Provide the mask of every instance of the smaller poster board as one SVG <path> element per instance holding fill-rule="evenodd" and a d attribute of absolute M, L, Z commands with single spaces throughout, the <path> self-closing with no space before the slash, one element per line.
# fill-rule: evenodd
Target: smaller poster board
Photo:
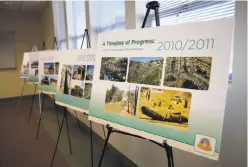
<path fill-rule="evenodd" d="M 89 105 L 91 97 L 91 93 L 93 81 L 94 67 L 95 57 L 96 51 L 92 49 L 86 49 L 88 50 L 83 50 L 65 51 L 60 55 L 60 59 L 59 72 L 57 88 L 56 95 L 56 104 L 75 110 L 81 112 L 88 113 Z"/>
<path fill-rule="evenodd" d="M 25 52 L 23 56 L 23 59 L 21 69 L 20 78 L 22 78 L 27 79 L 29 74 L 29 55 L 30 53 L 29 52 Z"/>
<path fill-rule="evenodd" d="M 29 58 L 29 68 L 28 75 L 29 73 L 28 78 L 28 82 L 32 84 L 38 84 L 38 80 L 39 68 L 39 52 L 30 52 L 29 55 L 30 55 Z"/>
<path fill-rule="evenodd" d="M 39 74 L 39 91 L 45 94 L 56 94 L 57 82 L 58 81 L 59 65 L 61 51 L 45 51 L 39 53 L 39 70 L 38 68 Z"/>

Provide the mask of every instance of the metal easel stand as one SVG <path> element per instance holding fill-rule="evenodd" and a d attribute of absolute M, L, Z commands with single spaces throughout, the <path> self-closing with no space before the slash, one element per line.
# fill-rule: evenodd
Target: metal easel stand
<path fill-rule="evenodd" d="M 62 121 L 59 132 L 55 148 L 52 159 L 50 166 L 51 167 L 52 167 L 56 153 L 58 144 L 59 142 L 60 137 L 64 122 L 64 120 L 66 120 L 67 132 L 68 139 L 69 145 L 70 154 L 72 155 L 72 151 L 71 146 L 69 130 L 68 126 L 67 113 L 68 112 L 66 107 L 62 107 L 64 108 L 64 113 Z"/>
<path fill-rule="evenodd" d="M 98 162 L 98 167 L 101 167 L 103 160 L 104 155 L 108 144 L 109 139 L 111 134 L 115 132 L 116 133 L 117 133 L 130 136 L 139 138 L 143 139 L 147 139 L 140 136 L 136 135 L 121 131 L 117 130 L 114 130 L 111 126 L 107 124 L 106 127 L 108 129 L 107 136 L 102 152 L 99 163 Z M 166 142 L 166 140 L 163 144 L 155 142 L 156 141 L 148 140 L 150 141 L 165 149 L 167 156 L 168 163 L 168 167 L 174 167 L 174 163 L 172 147 L 167 144 Z"/>
<path fill-rule="evenodd" d="M 16 114 L 19 114 L 20 110 L 20 105 L 22 98 L 24 90 L 24 88 L 26 84 L 26 78 L 24 78 L 24 81 L 21 93 L 20 97 L 18 101 Z"/>
<path fill-rule="evenodd" d="M 41 113 L 40 114 L 38 126 L 36 135 L 36 139 L 38 139 L 39 131 L 42 118 L 44 110 L 44 107 L 45 99 L 47 95 L 45 94 L 41 93 L 41 96 L 43 94 L 43 100 L 41 109 Z M 53 94 L 54 103 L 53 101 L 55 109 L 55 112 L 56 116 L 58 125 L 58 129 L 60 129 L 60 125 L 59 120 L 57 108 L 55 101 L 55 98 Z"/>
<path fill-rule="evenodd" d="M 108 143 L 109 139 L 111 134 L 115 132 L 115 133 L 119 133 L 125 135 L 126 135 L 143 139 L 147 139 L 140 136 L 136 135 L 121 131 L 113 129 L 114 128 L 109 125 L 106 125 L 107 130 L 108 128 L 107 136 L 105 140 L 105 142 L 100 159 L 98 166 L 99 167 L 101 167 L 103 159 Z M 146 6 L 147 10 L 145 16 L 142 26 L 142 28 L 146 28 L 145 27 L 150 10 L 154 10 L 155 12 L 155 16 L 156 26 L 160 26 L 159 13 L 159 8 L 160 4 L 156 1 L 150 1 Z M 148 141 L 150 141 L 165 149 L 167 155 L 168 163 L 168 167 L 174 167 L 174 163 L 172 147 L 167 144 L 166 141 L 162 144 L 151 140 Z"/>
<path fill-rule="evenodd" d="M 33 107 L 35 100 L 36 92 L 37 84 L 33 84 L 35 85 L 35 87 L 32 100 L 31 107 L 29 113 L 28 119 L 28 123 L 30 123 L 30 120 L 33 109 Z"/>
<path fill-rule="evenodd" d="M 31 109 L 30 110 L 28 119 L 28 123 L 30 123 L 30 120 L 32 112 L 35 99 L 36 92 L 37 84 L 33 84 L 35 85 L 35 88 L 32 100 Z M 44 41 L 43 40 L 42 46 L 42 50 L 46 50 L 46 46 Z M 34 45 L 32 51 L 38 51 L 37 47 Z"/>

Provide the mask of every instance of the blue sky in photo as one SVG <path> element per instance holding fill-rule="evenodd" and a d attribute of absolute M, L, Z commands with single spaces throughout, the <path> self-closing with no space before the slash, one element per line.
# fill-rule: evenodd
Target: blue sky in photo
<path fill-rule="evenodd" d="M 130 60 L 133 61 L 140 62 L 144 62 L 144 63 L 148 62 L 152 60 L 163 60 L 163 57 L 130 57 Z"/>
<path fill-rule="evenodd" d="M 94 65 L 87 65 L 87 73 L 92 73 L 94 70 Z"/>
<path fill-rule="evenodd" d="M 54 66 L 54 63 L 44 63 L 44 68 L 49 68 L 50 66 Z"/>
<path fill-rule="evenodd" d="M 58 76 L 50 76 L 50 78 L 52 78 L 56 80 L 58 79 Z"/>

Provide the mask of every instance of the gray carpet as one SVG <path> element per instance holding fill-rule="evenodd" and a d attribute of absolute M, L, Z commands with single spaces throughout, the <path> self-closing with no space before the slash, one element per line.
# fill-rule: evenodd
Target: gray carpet
<path fill-rule="evenodd" d="M 15 113 L 16 109 L 17 99 L 0 100 L 0 167 L 49 167 L 58 134 L 58 127 L 53 101 L 46 97 L 42 122 L 40 130 L 39 138 L 35 139 L 36 132 L 39 118 L 38 117 L 38 107 L 36 103 L 30 122 L 28 125 L 27 120 L 31 103 L 31 97 L 26 97 L 22 100 L 20 113 L 17 116 Z M 80 122 L 81 130 L 80 130 L 75 117 L 69 114 L 68 119 L 71 143 L 73 155 L 70 155 L 65 121 L 61 136 L 53 167 L 91 167 L 90 146 L 90 129 L 85 125 Z M 101 167 L 138 167 L 134 163 L 121 154 L 120 152 L 110 145 L 106 153 Z M 98 164 L 104 143 L 104 140 L 93 132 L 94 160 L 94 166 L 98 166 Z M 59 118 L 61 124 L 63 113 L 63 108 L 59 107 Z"/>

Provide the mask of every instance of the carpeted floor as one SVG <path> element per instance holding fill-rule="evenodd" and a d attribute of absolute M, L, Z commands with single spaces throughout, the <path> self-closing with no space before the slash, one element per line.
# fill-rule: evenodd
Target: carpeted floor
<path fill-rule="evenodd" d="M 35 139 L 38 122 L 38 107 L 36 103 L 32 115 L 30 123 L 27 122 L 31 103 L 31 97 L 25 97 L 22 101 L 19 115 L 16 114 L 17 99 L 5 100 L 0 100 L 0 167 L 50 167 L 50 165 L 58 133 L 58 126 L 53 103 L 51 99 L 46 98 L 44 109 L 44 113 L 38 139 Z M 65 123 L 62 132 L 57 153 L 54 162 L 53 167 L 91 167 L 90 152 L 90 139 L 89 128 L 85 125 L 81 123 L 81 132 L 74 116 L 70 115 L 68 117 L 68 121 L 70 132 L 70 136 L 73 155 L 70 155 L 66 128 Z M 103 167 L 136 167 L 138 166 L 124 156 L 109 144 L 109 148 L 106 152 L 102 166 Z M 99 161 L 104 142 L 104 140 L 93 132 L 94 158 L 94 166 L 97 166 Z M 63 112 L 62 108 L 60 108 L 59 117 L 61 124 Z"/>

